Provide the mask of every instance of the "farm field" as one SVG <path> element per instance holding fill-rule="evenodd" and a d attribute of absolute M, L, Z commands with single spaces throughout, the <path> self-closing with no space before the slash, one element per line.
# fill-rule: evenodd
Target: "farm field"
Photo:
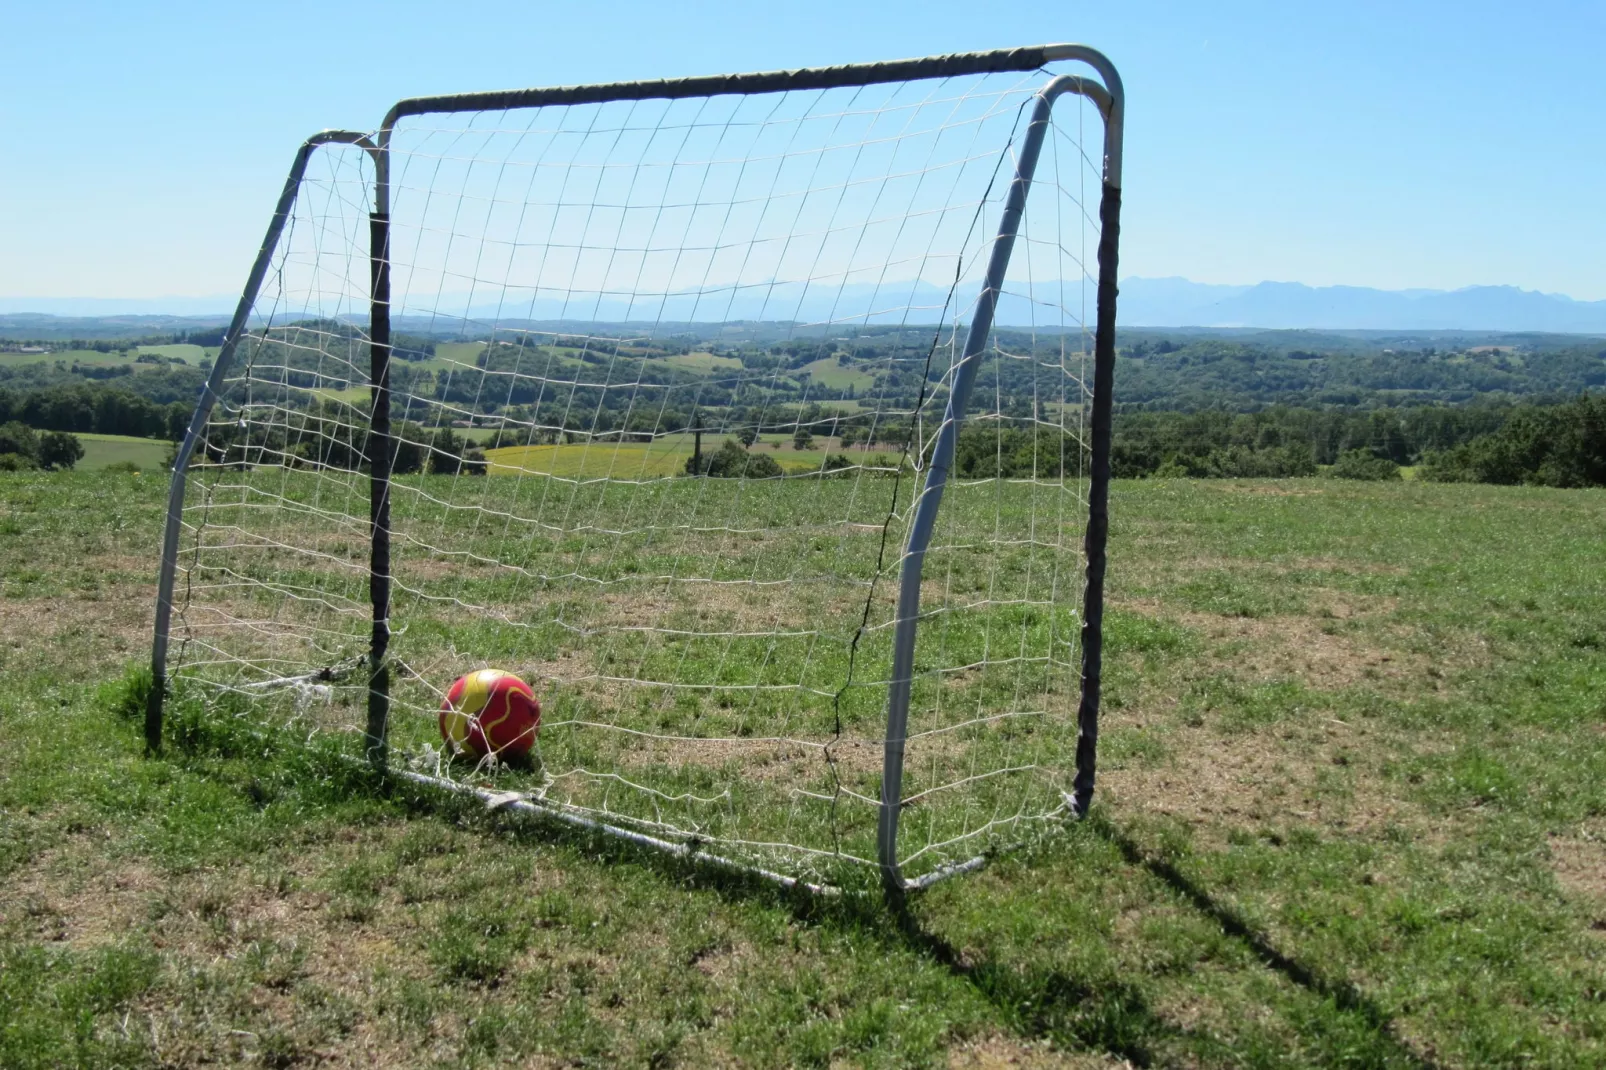
<path fill-rule="evenodd" d="M 138 354 L 151 354 L 170 358 L 178 358 L 191 365 L 199 365 L 203 359 L 213 358 L 217 355 L 218 347 L 206 347 L 191 344 L 141 345 L 137 349 Z"/>
<path fill-rule="evenodd" d="M 170 358 L 177 357 L 189 365 L 198 366 L 202 359 L 215 358 L 219 348 L 186 344 L 141 346 L 123 351 L 72 350 L 59 349 L 41 353 L 0 352 L 0 367 L 18 367 L 31 364 L 61 362 L 69 366 L 75 364 L 106 367 L 132 363 L 134 357 L 143 354 L 151 354 Z M 155 368 L 161 365 L 136 365 L 139 368 Z"/>
<path fill-rule="evenodd" d="M 843 366 L 837 357 L 829 357 L 814 361 L 803 366 L 799 371 L 809 373 L 815 382 L 830 390 L 844 390 L 850 387 L 861 392 L 870 390 L 874 384 L 874 376 L 867 372 L 850 367 Z"/>
<path fill-rule="evenodd" d="M 705 352 L 693 352 L 664 358 L 663 362 L 672 366 L 707 373 L 730 371 L 741 371 L 744 366 L 740 360 L 734 358 L 718 356 Z"/>
<path fill-rule="evenodd" d="M 171 444 L 163 440 L 91 433 L 76 433 L 84 448 L 84 455 L 77 463 L 76 469 L 87 472 L 95 472 L 114 464 L 133 463 L 145 474 L 165 476 L 165 465 Z"/>
<path fill-rule="evenodd" d="M 486 451 L 491 464 L 489 474 L 541 473 L 571 478 L 653 479 L 682 474 L 695 446 L 691 435 L 665 435 L 649 443 L 619 442 L 506 447 Z M 813 450 L 796 450 L 789 436 L 769 435 L 758 438 L 751 451 L 773 458 L 788 473 L 817 470 L 828 451 L 837 452 L 834 438 L 816 437 Z M 896 456 L 892 453 L 855 451 L 850 455 L 860 463 L 896 465 Z M 717 451 L 726 436 L 710 434 L 704 436 L 704 452 Z M 483 442 L 495 432 L 483 428 L 468 432 Z"/>
<path fill-rule="evenodd" d="M 12 352 L 0 353 L 0 366 L 17 367 L 32 364 L 62 362 L 69 366 L 75 363 L 96 366 L 111 366 L 130 362 L 129 358 L 118 352 L 101 352 L 93 350 L 54 350 L 46 353 L 30 353 Z"/>
<path fill-rule="evenodd" d="M 1094 816 L 912 900 L 901 915 L 873 899 L 802 899 L 411 790 L 377 785 L 320 750 L 289 739 L 179 720 L 163 757 L 144 758 L 122 676 L 146 655 L 164 481 L 109 473 L 0 474 L 0 921 L 0 1065 L 523 1065 L 581 1061 L 602 1065 L 1588 1067 L 1606 1058 L 1606 541 L 1606 493 L 1421 483 L 1361 484 L 1333 480 L 1117 482 L 1113 488 L 1105 732 Z"/>

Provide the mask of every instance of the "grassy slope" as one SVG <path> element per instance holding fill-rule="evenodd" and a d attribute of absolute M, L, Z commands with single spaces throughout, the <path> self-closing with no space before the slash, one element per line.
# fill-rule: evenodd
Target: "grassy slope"
<path fill-rule="evenodd" d="M 179 738 L 164 759 L 146 760 L 108 682 L 145 651 L 161 481 L 77 474 L 0 476 L 0 1011 L 0 1065 L 174 1065 L 201 1062 L 494 1065 L 572 1058 L 601 1064 L 956 1065 L 1455 1066 L 1592 1066 L 1606 1058 L 1606 750 L 1599 741 L 1606 687 L 1606 494 L 1328 481 L 1116 485 L 1107 713 L 1098 818 L 917 900 L 901 923 L 877 905 L 803 903 L 426 798 L 378 792 L 307 750 L 215 729 Z"/>
<path fill-rule="evenodd" d="M 851 387 L 861 391 L 869 390 L 874 384 L 874 376 L 867 372 L 850 367 L 844 367 L 835 356 L 817 360 L 805 365 L 799 370 L 810 374 L 815 382 L 828 389 L 835 390 L 843 390 Z"/>
<path fill-rule="evenodd" d="M 740 371 L 744 367 L 741 361 L 735 358 L 717 356 L 711 353 L 698 351 L 664 358 L 663 363 L 676 367 L 701 372 L 715 372 Z"/>
<path fill-rule="evenodd" d="M 14 367 L 28 364 L 61 362 L 70 367 L 74 363 L 95 366 L 109 366 L 131 363 L 134 357 L 142 353 L 150 353 L 168 357 L 178 357 L 191 365 L 196 365 L 204 358 L 215 358 L 219 347 L 204 347 L 187 344 L 143 346 L 133 350 L 104 352 L 92 350 L 58 350 L 46 353 L 0 353 L 0 366 Z M 136 365 L 137 368 L 157 368 L 161 365 Z"/>
<path fill-rule="evenodd" d="M 140 346 L 137 351 L 142 354 L 154 354 L 170 358 L 178 357 L 188 364 L 198 365 L 204 357 L 215 357 L 217 351 L 216 347 L 208 348 L 192 344 L 171 344 L 169 345 Z"/>
<path fill-rule="evenodd" d="M 170 446 L 166 441 L 153 439 L 79 432 L 77 436 L 84 448 L 84 456 L 77 463 L 77 469 L 88 472 L 94 472 L 113 464 L 132 462 L 143 471 L 155 473 L 162 471 Z"/>

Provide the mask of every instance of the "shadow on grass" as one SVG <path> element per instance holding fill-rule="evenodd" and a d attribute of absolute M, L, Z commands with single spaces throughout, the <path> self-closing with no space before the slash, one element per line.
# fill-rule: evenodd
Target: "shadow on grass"
<path fill-rule="evenodd" d="M 1391 1064 L 1434 1070 L 1439 1065 L 1411 1048 L 1397 1035 L 1392 1018 L 1348 979 L 1327 977 L 1276 947 L 1266 933 L 1255 928 L 1230 904 L 1220 900 L 1168 860 L 1149 851 L 1105 817 L 1094 815 L 1087 824 L 1093 833 L 1113 844 L 1131 866 L 1141 867 L 1185 899 L 1195 910 L 1211 919 L 1226 934 L 1246 946 L 1264 965 L 1363 1022 L 1378 1043 L 1379 1053 Z"/>
<path fill-rule="evenodd" d="M 1239 1063 L 1250 1053 L 1235 1049 L 1231 1042 L 1179 1025 L 1154 1010 L 1141 984 L 1104 970 L 1081 973 L 1011 962 L 990 953 L 964 953 L 920 922 L 908 901 L 887 902 L 869 886 L 832 897 L 781 887 L 757 875 L 735 872 L 540 817 L 511 817 L 465 797 L 375 774 L 335 746 L 320 746 L 251 728 L 237 720 L 179 717 L 170 722 L 171 760 L 194 765 L 202 775 L 219 775 L 207 759 L 242 759 L 272 779 L 297 785 L 320 802 L 364 797 L 395 808 L 398 816 L 433 816 L 494 827 L 569 850 L 585 861 L 641 871 L 733 900 L 768 902 L 804 923 L 856 929 L 891 947 L 907 949 L 964 980 L 996 1008 L 1003 1023 L 1023 1037 L 1050 1039 L 1062 1045 L 1107 1052 L 1141 1067 L 1174 1060 Z M 1336 1008 L 1368 1041 L 1359 1065 L 1429 1068 L 1436 1066 L 1397 1037 L 1391 1017 L 1348 980 L 1328 978 L 1275 946 L 1268 936 L 1167 859 L 1149 851 L 1105 817 L 1095 813 L 1083 827 L 1114 846 L 1128 865 L 1148 872 L 1271 969 Z M 1247 1061 L 1274 1066 L 1286 1052 L 1261 1051 Z"/>
<path fill-rule="evenodd" d="M 1139 1067 L 1154 1066 L 1162 1045 L 1181 1043 L 1199 1054 L 1228 1054 L 1224 1046 L 1167 1021 L 1153 1010 L 1139 988 L 1115 978 L 1076 977 L 1057 969 L 1022 971 L 990 957 L 971 962 L 943 937 L 925 928 L 903 901 L 889 904 L 901 943 L 932 960 L 969 983 L 1000 1012 L 1006 1023 L 1018 1034 L 1106 1052 Z"/>

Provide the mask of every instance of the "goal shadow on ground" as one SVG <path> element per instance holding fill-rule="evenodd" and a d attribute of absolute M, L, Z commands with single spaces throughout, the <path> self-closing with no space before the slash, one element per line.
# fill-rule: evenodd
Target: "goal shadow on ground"
<path fill-rule="evenodd" d="M 903 949 L 927 959 L 968 984 L 997 1009 L 1004 1024 L 1022 1038 L 1050 1040 L 1108 1053 L 1142 1067 L 1168 1060 L 1178 1046 L 1194 1058 L 1231 1063 L 1239 1060 L 1231 1042 L 1176 1022 L 1156 1010 L 1142 986 L 1101 971 L 1074 972 L 1057 966 L 1031 969 L 987 949 L 962 950 L 920 918 L 922 893 L 892 903 L 875 894 L 818 895 L 802 888 L 784 889 L 756 875 L 719 868 L 697 859 L 672 856 L 598 832 L 579 829 L 551 819 L 507 814 L 466 798 L 399 781 L 378 781 L 359 775 L 346 787 L 389 795 L 411 817 L 479 821 L 520 838 L 569 849 L 586 862 L 602 866 L 622 865 L 651 871 L 661 879 L 740 902 L 768 901 L 805 925 L 853 928 L 883 943 L 889 950 Z M 1409 1047 L 1398 1035 L 1392 1018 L 1348 979 L 1327 976 L 1278 948 L 1269 936 L 1167 859 L 1149 850 L 1107 816 L 1096 811 L 1081 827 L 1114 848 L 1128 867 L 1145 872 L 1252 955 L 1258 963 L 1335 1008 L 1371 1042 L 1361 1061 L 1364 1065 L 1433 1070 L 1438 1064 Z M 307 755 L 314 766 L 351 777 L 355 770 L 337 755 Z M 203 740 L 177 739 L 176 752 L 213 751 Z"/>
<path fill-rule="evenodd" d="M 1396 1032 L 1392 1018 L 1347 978 L 1328 978 L 1306 964 L 1278 949 L 1267 934 L 1255 928 L 1230 904 L 1214 896 L 1170 862 L 1150 852 L 1106 818 L 1092 824 L 1095 832 L 1117 847 L 1130 865 L 1143 868 L 1187 901 L 1196 911 L 1212 920 L 1227 935 L 1250 949 L 1263 965 L 1285 976 L 1289 981 L 1334 1004 L 1339 1009 L 1362 1020 L 1389 1051 L 1392 1062 L 1425 1070 L 1436 1070 L 1438 1064 L 1407 1045 Z"/>
<path fill-rule="evenodd" d="M 920 892 L 894 902 L 869 893 L 824 897 L 802 888 L 784 889 L 760 877 L 668 855 L 615 838 L 551 821 L 503 815 L 460 799 L 448 802 L 436 793 L 423 792 L 417 800 L 422 811 L 441 804 L 513 826 L 514 835 L 572 847 L 597 864 L 624 863 L 653 870 L 662 878 L 734 901 L 766 900 L 789 911 L 802 925 L 851 927 L 926 958 L 967 983 L 996 1008 L 1015 1034 L 1029 1040 L 1047 1039 L 1108 1053 L 1140 1067 L 1167 1061 L 1172 1045 L 1182 1046 L 1194 1057 L 1233 1063 L 1241 1056 L 1230 1041 L 1172 1021 L 1155 1009 L 1141 986 L 1105 975 L 1079 974 L 1058 968 L 1024 969 L 993 953 L 972 954 L 961 950 L 919 918 Z M 1439 1064 L 1403 1042 L 1390 1015 L 1346 978 L 1331 978 L 1282 950 L 1234 908 L 1165 859 L 1148 850 L 1106 816 L 1096 812 L 1083 827 L 1115 848 L 1129 867 L 1146 872 L 1226 936 L 1248 950 L 1261 965 L 1336 1009 L 1370 1041 L 1362 1065 L 1437 1070 Z"/>
<path fill-rule="evenodd" d="M 1074 977 L 1057 970 L 1023 973 L 991 957 L 972 961 L 946 939 L 923 925 L 908 901 L 890 905 L 902 941 L 968 982 L 1008 1015 L 1026 1037 L 1069 1036 L 1090 1047 L 1101 1049 L 1143 1067 L 1156 1063 L 1156 1045 L 1171 1039 L 1190 1045 L 1195 1056 L 1217 1056 L 1234 1063 L 1238 1054 L 1229 1043 L 1167 1020 L 1155 1012 L 1139 988 L 1130 984 Z M 1412 1070 L 1438 1070 L 1439 1064 L 1410 1047 L 1398 1035 L 1392 1018 L 1348 979 L 1327 977 L 1277 947 L 1267 934 L 1251 925 L 1234 907 L 1215 896 L 1168 861 L 1147 850 L 1106 816 L 1095 814 L 1086 825 L 1094 835 L 1115 846 L 1128 865 L 1147 872 L 1220 929 L 1223 934 L 1247 948 L 1261 964 L 1362 1024 L 1375 1044 L 1364 1065 L 1408 1067 Z"/>

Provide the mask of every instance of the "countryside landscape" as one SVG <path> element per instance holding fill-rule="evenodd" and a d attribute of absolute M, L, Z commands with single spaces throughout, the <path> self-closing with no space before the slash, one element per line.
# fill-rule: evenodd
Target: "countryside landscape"
<path fill-rule="evenodd" d="M 67 0 L 8 11 L 3 123 L 16 162 L 0 171 L 0 1070 L 687 1068 L 1210 1070 L 1594 1070 L 1606 1064 L 1606 218 L 1598 212 L 1606 9 L 1591 5 L 1165 3 L 989 9 L 942 0 L 793 4 L 520 4 L 123 5 Z"/>
<path fill-rule="evenodd" d="M 562 1057 L 618 1064 L 1589 1066 L 1601 1054 L 1606 799 L 1600 792 L 1603 602 L 1601 385 L 1606 342 L 1578 337 L 1127 331 L 1120 350 L 1101 795 L 1093 814 L 889 914 L 871 901 L 789 893 L 399 784 L 383 785 L 318 742 L 179 713 L 163 756 L 143 756 L 141 675 L 170 440 L 216 347 L 172 337 L 9 343 L 2 374 L 9 421 L 79 436 L 83 457 L 48 472 L 20 453 L 4 477 L 5 717 L 5 1065 L 434 1062 L 474 1066 Z M 749 326 L 688 337 L 625 368 L 699 390 L 703 449 L 772 458 L 800 507 L 845 456 L 859 478 L 891 482 L 901 468 L 897 433 L 866 434 L 853 394 L 899 387 L 897 338 L 843 353 L 827 338 L 781 349 Z M 669 433 L 513 443 L 500 410 L 483 426 L 416 427 L 416 482 L 627 479 L 689 487 L 690 407 Z M 499 358 L 488 342 L 418 339 L 415 392 L 444 396 Z M 355 402 L 345 381 L 285 362 L 278 384 L 308 422 Z M 749 361 L 762 366 L 773 396 L 723 399 L 705 383 Z M 575 360 L 558 344 L 537 359 Z"/>

